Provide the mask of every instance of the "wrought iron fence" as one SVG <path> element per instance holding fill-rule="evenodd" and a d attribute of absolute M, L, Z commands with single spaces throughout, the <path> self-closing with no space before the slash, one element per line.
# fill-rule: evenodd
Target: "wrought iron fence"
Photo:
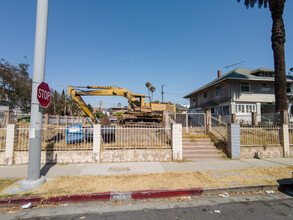
<path fill-rule="evenodd" d="M 176 116 L 176 120 L 175 118 L 176 123 L 178 123 L 182 124 L 182 129 L 183 133 L 205 133 L 206 131 L 206 114 L 204 113 L 185 113 L 187 114 L 181 113 L 177 113 Z"/>
<path fill-rule="evenodd" d="M 211 125 L 209 125 L 209 131 L 214 135 L 219 138 L 225 140 L 226 142 L 228 137 L 227 128 L 227 124 L 221 121 L 220 121 L 216 118 L 212 116 L 211 117 L 211 121 L 210 119 Z"/>
<path fill-rule="evenodd" d="M 115 126 L 105 126 L 101 128 L 101 149 L 105 150 L 116 149 L 171 149 L 171 139 L 169 135 L 171 132 L 171 128 L 167 128 L 156 126 L 129 126 L 125 127 Z"/>
<path fill-rule="evenodd" d="M 53 150 L 57 151 L 78 150 L 93 150 L 93 128 L 89 127 L 83 127 L 76 129 L 72 128 L 68 128 L 64 126 L 47 126 L 42 128 L 42 141 L 41 146 L 42 150 Z M 29 127 L 18 127 L 17 130 L 17 139 L 15 149 L 17 151 L 27 151 L 29 147 Z"/>
<path fill-rule="evenodd" d="M 279 134 L 280 132 L 280 127 L 276 126 L 260 126 L 256 127 L 246 126 L 242 126 L 240 129 L 240 145 L 243 146 L 264 146 L 281 145 L 280 140 Z"/>
<path fill-rule="evenodd" d="M 6 128 L 0 128 L 0 152 L 4 152 L 5 151 L 6 141 Z"/>

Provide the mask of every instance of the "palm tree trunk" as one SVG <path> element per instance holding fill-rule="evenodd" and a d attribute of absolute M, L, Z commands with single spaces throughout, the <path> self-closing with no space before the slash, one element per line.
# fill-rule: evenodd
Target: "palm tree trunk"
<path fill-rule="evenodd" d="M 272 47 L 274 55 L 275 80 L 275 101 L 276 105 L 275 108 L 276 112 L 288 110 L 287 97 L 287 90 L 285 62 L 285 51 L 284 47 L 285 39 L 285 32 L 283 18 L 283 13 L 284 5 L 286 0 L 269 0 L 269 6 L 271 13 L 272 21 L 273 19 L 272 35 L 271 39 L 272 43 Z"/>

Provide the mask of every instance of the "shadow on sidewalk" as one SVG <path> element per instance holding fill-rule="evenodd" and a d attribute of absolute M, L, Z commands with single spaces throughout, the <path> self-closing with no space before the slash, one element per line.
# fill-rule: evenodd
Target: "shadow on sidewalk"
<path fill-rule="evenodd" d="M 46 158 L 45 162 L 46 161 L 45 165 L 41 168 L 40 173 L 40 174 L 44 176 L 48 173 L 51 168 L 57 164 L 57 154 L 55 154 L 55 158 L 54 159 L 54 154 L 53 147 L 49 146 L 48 146 L 46 150 Z"/>
<path fill-rule="evenodd" d="M 279 185 L 278 190 L 283 193 L 289 196 L 293 197 L 293 178 L 287 178 L 283 179 L 280 179 L 276 181 L 280 184 Z"/>

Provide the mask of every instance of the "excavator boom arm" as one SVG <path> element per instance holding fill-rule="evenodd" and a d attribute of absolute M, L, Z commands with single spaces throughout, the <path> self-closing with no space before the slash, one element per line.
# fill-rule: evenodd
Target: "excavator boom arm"
<path fill-rule="evenodd" d="M 76 90 L 71 86 L 68 86 L 68 93 L 73 100 L 77 105 L 83 114 L 85 116 L 89 116 L 96 125 L 97 121 L 97 120 L 92 113 L 88 108 L 86 104 L 80 95 L 78 95 Z"/>

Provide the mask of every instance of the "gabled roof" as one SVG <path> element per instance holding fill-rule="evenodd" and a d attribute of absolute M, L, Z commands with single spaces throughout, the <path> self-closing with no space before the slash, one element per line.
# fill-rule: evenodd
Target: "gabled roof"
<path fill-rule="evenodd" d="M 227 73 L 207 84 L 190 93 L 183 97 L 184 98 L 189 98 L 193 95 L 201 91 L 202 90 L 206 89 L 221 82 L 228 79 L 240 80 L 255 81 L 274 81 L 274 70 L 262 68 L 260 68 L 253 70 L 239 67 L 239 68 L 233 70 Z M 291 76 L 287 76 L 287 82 L 293 82 L 293 77 Z"/>

